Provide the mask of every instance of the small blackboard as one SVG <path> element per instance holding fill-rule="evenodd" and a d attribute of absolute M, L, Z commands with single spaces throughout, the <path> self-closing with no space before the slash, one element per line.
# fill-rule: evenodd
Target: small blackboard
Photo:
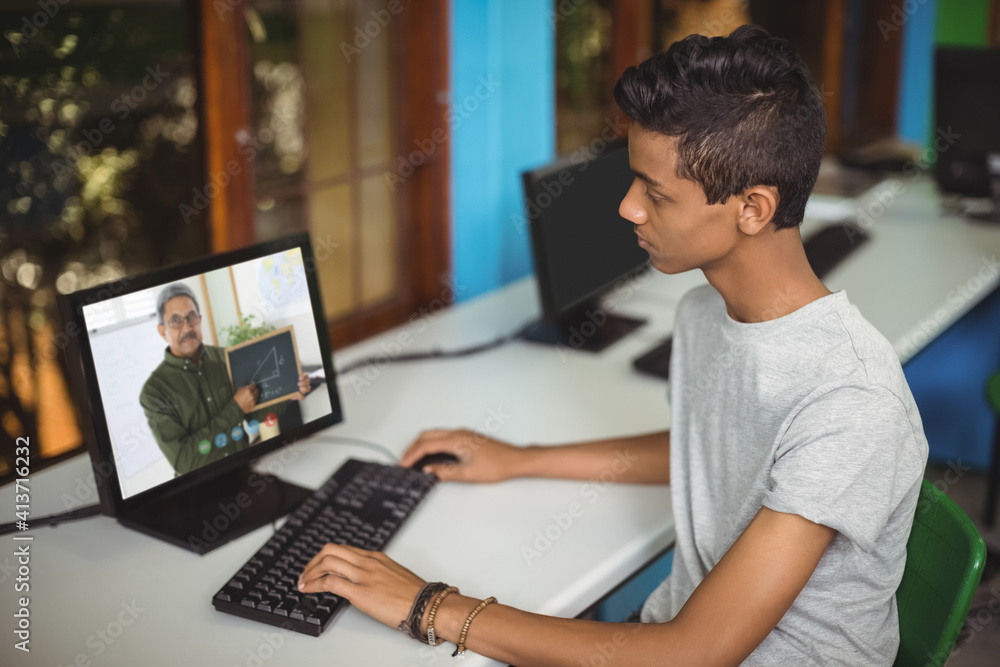
<path fill-rule="evenodd" d="M 298 382 L 301 369 L 292 325 L 225 349 L 226 360 L 234 390 L 252 383 L 256 384 L 260 392 L 256 408 L 264 407 L 293 396 L 299 391 Z"/>

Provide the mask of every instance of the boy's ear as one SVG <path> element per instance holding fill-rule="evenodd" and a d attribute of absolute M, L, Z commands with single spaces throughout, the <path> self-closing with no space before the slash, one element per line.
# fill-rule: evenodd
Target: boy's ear
<path fill-rule="evenodd" d="M 737 223 L 740 230 L 745 234 L 752 236 L 764 229 L 772 220 L 778 204 L 779 199 L 777 189 L 773 186 L 755 186 L 747 189 L 739 198 L 740 206 Z"/>

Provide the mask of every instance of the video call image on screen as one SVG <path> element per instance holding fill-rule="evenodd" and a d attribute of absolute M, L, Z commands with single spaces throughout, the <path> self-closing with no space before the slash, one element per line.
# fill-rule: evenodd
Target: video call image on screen
<path fill-rule="evenodd" d="M 83 311 L 123 499 L 127 498 L 226 457 L 332 412 L 301 249 L 292 249 L 85 306 Z M 162 322 L 157 305 L 163 306 Z"/>

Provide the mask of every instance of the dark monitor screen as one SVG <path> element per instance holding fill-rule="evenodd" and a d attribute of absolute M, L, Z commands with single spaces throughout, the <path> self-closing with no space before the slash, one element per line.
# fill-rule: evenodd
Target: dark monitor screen
<path fill-rule="evenodd" d="M 973 197 L 991 197 L 991 176 L 989 164 L 1000 160 L 1000 49 L 984 49 L 942 48 L 937 50 L 935 61 L 935 102 L 937 134 L 931 142 L 936 152 L 935 177 L 942 191 Z"/>
<path fill-rule="evenodd" d="M 197 489 L 211 487 L 225 474 L 276 448 L 342 420 L 325 320 L 308 235 L 302 234 L 77 292 L 61 301 L 67 327 L 79 332 L 68 360 L 79 388 L 79 401 L 105 512 L 120 517 L 180 491 L 195 499 Z"/>
<path fill-rule="evenodd" d="M 646 267 L 649 255 L 638 245 L 633 225 L 619 215 L 619 206 L 634 179 L 629 164 L 627 141 L 621 140 L 610 144 L 604 152 L 589 161 L 567 161 L 524 173 L 525 206 L 531 229 L 535 265 L 544 314 L 553 318 L 571 308 L 592 299 L 615 286 L 616 282 Z"/>

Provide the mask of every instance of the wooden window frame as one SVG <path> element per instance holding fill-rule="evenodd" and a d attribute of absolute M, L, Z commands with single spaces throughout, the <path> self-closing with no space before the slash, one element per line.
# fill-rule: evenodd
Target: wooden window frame
<path fill-rule="evenodd" d="M 420 308 L 443 296 L 445 280 L 450 270 L 450 223 L 448 201 L 449 152 L 446 148 L 451 135 L 445 117 L 448 81 L 448 0 L 424 0 L 408 5 L 398 19 L 398 39 L 393 46 L 392 59 L 396 73 L 396 149 L 401 153 L 418 141 L 444 136 L 440 150 L 435 151 L 395 190 L 399 228 L 399 287 L 395 296 L 379 304 L 356 309 L 347 315 L 328 320 L 328 331 L 333 347 L 345 346 L 408 320 Z M 200 31 L 201 115 L 204 124 L 207 178 L 224 171 L 231 160 L 243 165 L 239 141 L 252 135 L 247 32 L 239 5 L 231 11 L 218 11 L 215 0 L 200 0 Z M 212 252 L 219 252 L 254 243 L 255 187 L 253 168 L 242 168 L 210 203 L 208 213 Z"/>

